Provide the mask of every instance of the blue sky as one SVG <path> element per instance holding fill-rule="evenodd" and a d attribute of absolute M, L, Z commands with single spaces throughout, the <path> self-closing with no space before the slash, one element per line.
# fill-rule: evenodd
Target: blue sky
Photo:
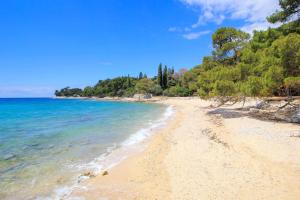
<path fill-rule="evenodd" d="M 232 26 L 251 33 L 253 29 L 266 29 L 269 25 L 265 20 L 266 16 L 273 12 L 278 6 L 277 0 L 246 0 L 242 1 L 232 0 L 105 0 L 2 0 L 0 8 L 0 75 L 0 97 L 45 96 L 52 96 L 55 90 L 65 86 L 78 87 L 95 84 L 99 80 L 129 74 L 135 77 L 141 71 L 151 76 L 155 75 L 157 67 L 160 62 L 169 66 L 174 66 L 177 70 L 181 68 L 190 68 L 200 63 L 203 55 L 209 55 L 212 49 L 211 44 L 211 34 L 220 26 Z"/>

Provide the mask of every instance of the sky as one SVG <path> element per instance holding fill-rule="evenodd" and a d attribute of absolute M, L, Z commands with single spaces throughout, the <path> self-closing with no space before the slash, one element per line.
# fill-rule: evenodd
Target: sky
<path fill-rule="evenodd" d="M 137 76 L 140 71 L 152 77 L 156 74 L 158 64 L 162 63 L 177 70 L 181 68 L 190 68 L 201 63 L 203 56 L 210 54 L 212 50 L 211 37 L 215 30 L 224 26 L 234 27 L 250 33 L 255 29 L 264 30 L 271 25 L 264 19 L 278 8 L 278 0 L 139 0 L 0 0 L 0 97 L 46 97 L 53 96 L 54 90 L 67 86 L 83 88 L 88 85 L 94 85 L 98 80 L 120 76 Z"/>

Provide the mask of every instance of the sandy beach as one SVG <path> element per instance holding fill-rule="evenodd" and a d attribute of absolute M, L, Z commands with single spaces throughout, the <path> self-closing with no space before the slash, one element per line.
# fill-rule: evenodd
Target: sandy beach
<path fill-rule="evenodd" d="M 68 199 L 143 199 L 204 200 L 212 199 L 229 200 L 235 199 L 300 200 L 300 139 L 298 135 L 300 131 L 300 126 L 296 124 L 283 123 L 271 121 L 264 121 L 248 117 L 242 111 L 236 110 L 241 104 L 228 107 L 212 108 L 208 106 L 212 103 L 198 98 L 170 98 L 157 101 L 167 105 L 173 105 L 175 112 L 174 116 L 164 127 L 160 129 L 148 140 L 146 149 L 128 158 L 108 171 L 108 175 L 99 175 L 80 183 L 80 189 L 75 189 Z"/>

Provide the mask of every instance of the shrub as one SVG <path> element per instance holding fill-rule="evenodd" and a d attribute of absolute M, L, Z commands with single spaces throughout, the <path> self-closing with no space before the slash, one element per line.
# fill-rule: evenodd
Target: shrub
<path fill-rule="evenodd" d="M 188 88 L 178 86 L 175 86 L 171 87 L 163 92 L 164 95 L 167 96 L 173 97 L 178 96 L 182 97 L 187 96 L 191 95 L 190 94 L 190 92 Z"/>

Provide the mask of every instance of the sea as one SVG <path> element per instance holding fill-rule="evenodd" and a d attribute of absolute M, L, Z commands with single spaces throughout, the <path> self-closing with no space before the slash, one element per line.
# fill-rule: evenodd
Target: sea
<path fill-rule="evenodd" d="M 141 144 L 152 134 L 154 130 L 164 125 L 172 115 L 173 111 L 172 107 L 160 104 L 149 103 L 103 101 L 87 99 L 28 98 L 27 98 L 0 98 L 0 199 L 62 199 L 67 197 L 75 187 L 80 187 L 80 182 L 84 181 L 92 175 L 96 175 L 118 164 L 134 150 L 140 148 Z"/>

